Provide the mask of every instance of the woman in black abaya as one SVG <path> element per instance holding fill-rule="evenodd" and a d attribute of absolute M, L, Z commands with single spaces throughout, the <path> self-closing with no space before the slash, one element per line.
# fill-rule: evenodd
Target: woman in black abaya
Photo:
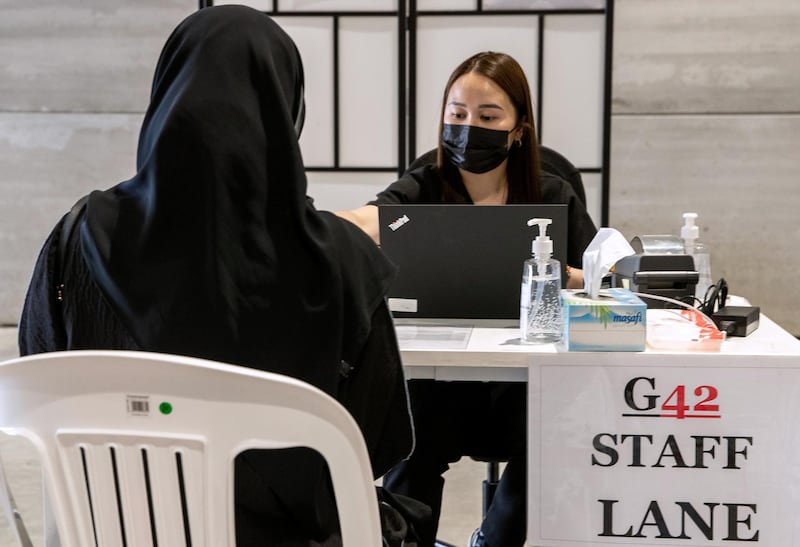
<path fill-rule="evenodd" d="M 303 69 L 295 44 L 266 14 L 239 5 L 201 9 L 182 22 L 167 40 L 155 72 L 150 102 L 139 138 L 136 176 L 107 190 L 92 192 L 72 231 L 62 234 L 63 218 L 44 244 L 33 274 L 20 321 L 19 342 L 21 355 L 68 349 L 138 349 L 207 358 L 290 375 L 313 384 L 340 400 L 356 418 L 366 439 L 376 478 L 411 452 L 412 438 L 405 387 L 395 335 L 383 296 L 395 271 L 362 230 L 330 213 L 317 211 L 306 194 L 306 179 L 297 139 L 303 120 Z M 300 448 L 292 454 L 270 451 L 249 452 L 236 460 L 237 541 L 239 545 L 302 545 L 311 542 L 336 542 L 337 517 L 323 459 Z M 58 241 L 66 241 L 62 256 Z"/>

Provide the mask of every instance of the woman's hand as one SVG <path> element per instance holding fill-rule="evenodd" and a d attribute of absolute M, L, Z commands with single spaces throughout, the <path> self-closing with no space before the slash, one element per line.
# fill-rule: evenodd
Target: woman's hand
<path fill-rule="evenodd" d="M 351 222 L 360 228 L 378 244 L 380 244 L 379 227 L 378 207 L 374 205 L 368 205 L 355 209 L 335 212 L 336 215 Z"/>
<path fill-rule="evenodd" d="M 584 285 L 583 273 L 581 269 L 573 268 L 569 267 L 569 273 L 566 285 L 566 289 L 582 289 Z"/>

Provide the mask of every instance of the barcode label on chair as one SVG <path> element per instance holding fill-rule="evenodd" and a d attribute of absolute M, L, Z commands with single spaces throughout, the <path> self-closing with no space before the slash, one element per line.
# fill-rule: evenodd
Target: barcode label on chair
<path fill-rule="evenodd" d="M 127 395 L 127 410 L 130 415 L 139 415 L 144 416 L 149 415 L 149 396 Z"/>

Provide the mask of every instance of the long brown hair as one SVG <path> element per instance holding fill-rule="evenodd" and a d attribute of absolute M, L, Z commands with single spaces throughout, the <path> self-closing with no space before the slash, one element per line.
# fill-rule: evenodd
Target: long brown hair
<path fill-rule="evenodd" d="M 518 116 L 518 126 L 523 130 L 519 144 L 515 143 L 510 147 L 507 167 L 508 187 L 507 203 L 536 203 L 541 201 L 541 188 L 539 158 L 539 147 L 534 124 L 534 115 L 529 84 L 521 67 L 515 59 L 504 53 L 487 51 L 475 54 L 461 63 L 450 75 L 443 94 L 439 128 L 439 137 L 437 164 L 444 178 L 443 201 L 463 202 L 467 193 L 457 168 L 445 159 L 441 139 L 446 101 L 452 86 L 458 78 L 468 73 L 477 73 L 491 80 L 501 88 L 508 96 L 515 108 Z"/>

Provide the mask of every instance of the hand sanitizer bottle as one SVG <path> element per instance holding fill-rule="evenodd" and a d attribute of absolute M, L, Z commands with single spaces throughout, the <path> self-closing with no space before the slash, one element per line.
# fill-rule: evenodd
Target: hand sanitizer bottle
<path fill-rule="evenodd" d="M 703 243 L 699 240 L 699 228 L 696 224 L 697 213 L 688 212 L 683 214 L 684 224 L 681 229 L 681 238 L 684 243 L 684 252 L 689 255 L 693 256 L 695 268 L 699 275 L 699 279 L 696 287 L 695 296 L 701 303 L 704 299 L 708 288 L 712 283 L 710 267 L 710 252 L 708 246 Z"/>
<path fill-rule="evenodd" d="M 535 224 L 539 226 L 539 234 L 532 243 L 532 257 L 524 262 L 521 288 L 520 309 L 520 319 L 521 339 L 523 343 L 549 343 L 558 342 L 562 335 L 562 314 L 560 297 L 561 283 L 561 267 L 559 261 L 552 258 L 552 241 L 546 234 L 547 226 L 552 223 L 551 219 L 530 219 L 527 224 L 531 226 Z"/>

